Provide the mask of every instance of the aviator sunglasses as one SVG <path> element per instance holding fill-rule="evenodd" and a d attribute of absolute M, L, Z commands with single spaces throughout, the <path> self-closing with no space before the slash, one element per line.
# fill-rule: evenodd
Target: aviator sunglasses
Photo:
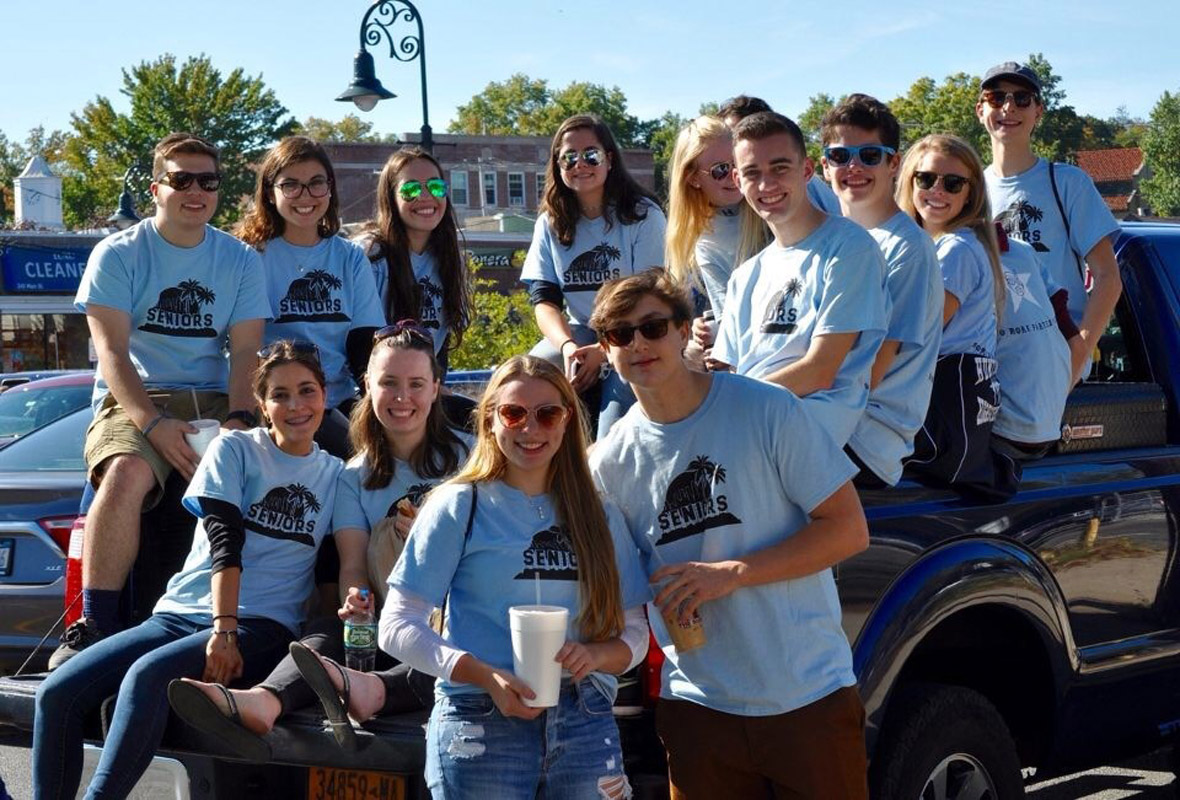
<path fill-rule="evenodd" d="M 922 190 L 931 190 L 941 181 L 944 190 L 950 194 L 957 194 L 969 183 L 969 179 L 963 176 L 952 174 L 942 174 L 924 171 L 916 171 L 913 176 L 915 184 Z"/>
<path fill-rule="evenodd" d="M 668 333 L 669 323 L 675 321 L 670 317 L 661 317 L 647 320 L 636 325 L 623 325 L 602 332 L 600 337 L 610 344 L 617 347 L 625 347 L 631 344 L 637 331 L 642 334 L 645 340 L 654 341 L 662 338 Z"/>
<path fill-rule="evenodd" d="M 516 404 L 506 403 L 497 406 L 497 415 L 503 425 L 510 429 L 517 430 L 524 427 L 530 414 L 535 418 L 539 426 L 545 429 L 553 429 L 565 421 L 570 414 L 570 409 L 563 405 L 557 404 L 548 404 L 539 406 L 531 410 L 524 406 Z"/>
<path fill-rule="evenodd" d="M 557 159 L 560 165 L 563 170 L 570 170 L 574 168 L 580 160 L 589 167 L 596 167 L 604 163 L 605 158 L 602 149 L 595 147 L 588 147 L 579 152 L 571 149 L 560 154 Z"/>
<path fill-rule="evenodd" d="M 408 180 L 402 183 L 398 189 L 399 196 L 405 201 L 411 201 L 420 197 L 424 188 L 434 197 L 440 199 L 446 197 L 448 189 L 447 182 L 441 178 L 431 178 L 424 182 L 416 180 Z"/>
<path fill-rule="evenodd" d="M 697 171 L 707 173 L 715 180 L 720 182 L 729 179 L 733 172 L 733 164 L 730 162 L 717 162 L 706 168 L 701 168 Z"/>
<path fill-rule="evenodd" d="M 314 343 L 302 340 L 278 340 L 259 349 L 256 354 L 259 359 L 265 360 L 280 352 L 283 344 L 289 345 L 294 354 L 298 356 L 310 357 L 318 362 L 320 359 L 318 346 Z"/>
<path fill-rule="evenodd" d="M 169 186 L 175 190 L 180 191 L 187 190 L 195 181 L 201 190 L 208 192 L 218 192 L 222 177 L 218 172 L 212 172 L 194 173 L 186 171 L 171 171 L 165 173 L 156 179 L 156 182 Z"/>
<path fill-rule="evenodd" d="M 1026 108 L 1030 106 L 1034 99 L 1038 96 L 1036 92 L 1028 90 L 1019 90 L 1012 92 L 1008 92 L 1001 90 L 989 89 L 982 92 L 981 99 L 994 109 L 1001 109 L 1010 99 L 1017 108 Z"/>
<path fill-rule="evenodd" d="M 824 157 L 831 164 L 835 166 L 844 166 L 850 164 L 854 157 L 862 166 L 871 167 L 879 165 L 885 159 L 886 155 L 896 155 L 896 150 L 891 147 L 879 144 L 870 144 L 858 146 L 831 146 L 822 148 Z"/>

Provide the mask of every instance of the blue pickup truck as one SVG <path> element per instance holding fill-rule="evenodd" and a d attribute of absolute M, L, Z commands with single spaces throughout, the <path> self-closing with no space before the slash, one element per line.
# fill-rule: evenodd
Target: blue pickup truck
<path fill-rule="evenodd" d="M 1003 505 L 977 505 L 912 483 L 863 495 L 872 541 L 867 551 L 839 565 L 837 580 L 867 716 L 871 787 L 875 799 L 1020 797 L 1031 767 L 1038 778 L 1117 760 L 1169 744 L 1180 726 L 1180 416 L 1180 226 L 1126 222 L 1116 244 L 1125 293 L 1099 346 L 1093 377 L 1072 393 L 1056 451 L 1026 469 L 1020 492 Z M 415 798 L 427 796 L 422 778 L 424 713 L 384 719 L 365 726 L 357 753 L 341 752 L 317 715 L 307 711 L 286 720 L 270 735 L 275 762 L 263 765 L 241 763 L 224 745 L 173 721 L 161 753 L 184 763 L 191 797 L 284 796 L 313 798 Z M 660 652 L 656 649 L 623 686 L 616 709 L 629 771 L 638 797 L 666 797 L 662 756 L 649 711 L 658 693 Z M 0 744 L 29 744 L 37 677 L 0 679 Z M 93 719 L 91 736 L 100 743 L 105 722 Z"/>

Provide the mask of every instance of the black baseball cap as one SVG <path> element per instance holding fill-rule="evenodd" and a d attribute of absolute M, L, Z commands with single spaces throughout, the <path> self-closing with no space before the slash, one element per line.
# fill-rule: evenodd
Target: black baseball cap
<path fill-rule="evenodd" d="M 1004 62 L 987 70 L 981 82 L 981 89 L 991 88 L 988 85 L 1004 79 L 1025 84 L 1039 94 L 1042 90 L 1039 78 L 1035 72 L 1027 66 L 1016 62 Z"/>

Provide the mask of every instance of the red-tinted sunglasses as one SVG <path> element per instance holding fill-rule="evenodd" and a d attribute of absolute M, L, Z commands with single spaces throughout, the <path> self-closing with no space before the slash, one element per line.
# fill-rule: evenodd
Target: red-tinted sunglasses
<path fill-rule="evenodd" d="M 506 403 L 497 406 L 497 414 L 501 422 L 505 427 L 516 430 L 524 427 L 530 414 L 535 418 L 540 427 L 547 429 L 552 429 L 563 423 L 569 416 L 571 412 L 568 407 L 558 404 L 548 404 L 539 406 L 531 410 L 524 406 L 516 404 Z"/>

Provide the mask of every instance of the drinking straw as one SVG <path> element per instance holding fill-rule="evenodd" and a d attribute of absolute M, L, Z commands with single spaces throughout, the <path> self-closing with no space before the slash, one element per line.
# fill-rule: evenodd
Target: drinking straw
<path fill-rule="evenodd" d="M 539 570 L 535 570 L 534 573 L 535 597 L 535 604 L 539 606 L 541 603 L 541 588 Z"/>
<path fill-rule="evenodd" d="M 202 419 L 200 411 L 196 393 L 194 388 L 190 386 L 190 391 L 193 403 L 196 419 Z"/>

